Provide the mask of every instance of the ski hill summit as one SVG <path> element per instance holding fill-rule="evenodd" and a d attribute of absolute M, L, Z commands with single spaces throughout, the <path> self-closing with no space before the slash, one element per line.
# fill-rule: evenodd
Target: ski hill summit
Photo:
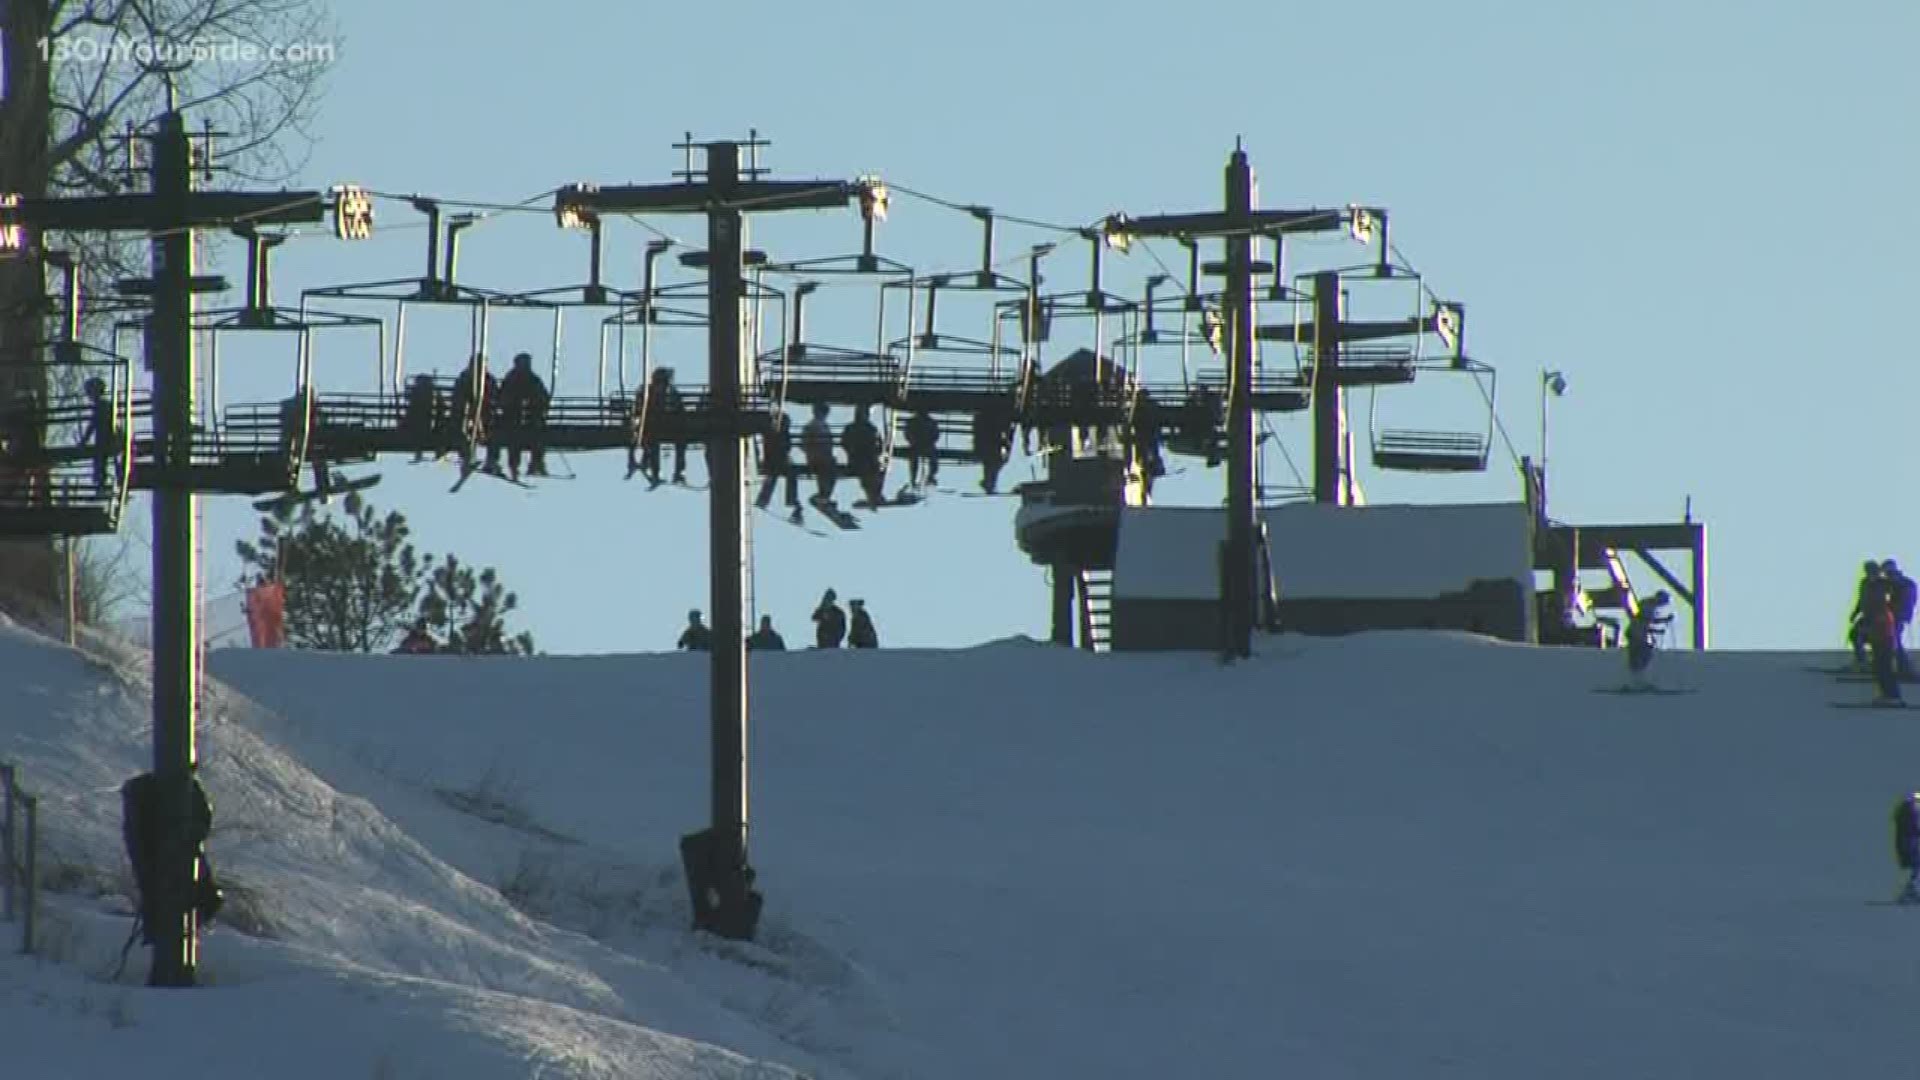
<path fill-rule="evenodd" d="M 0 760 L 36 802 L 35 952 L 18 955 L 22 889 L 0 967 L 0 1035 L 10 1075 L 256 1077 L 793 1077 L 888 1078 L 1257 1076 L 1538 1078 L 1896 1076 L 1909 1067 L 1918 921 L 1900 906 L 1887 809 L 1920 785 L 1920 734 L 1900 710 L 1834 710 L 1871 689 L 1833 681 L 1834 656 L 1724 652 L 1663 654 L 1653 670 L 1668 694 L 1623 694 L 1619 652 L 1535 647 L 1457 631 L 1261 636 L 1254 657 L 1224 668 L 1204 652 L 1098 653 L 1014 639 L 958 650 L 806 650 L 755 656 L 754 843 L 767 908 L 753 942 L 692 931 L 677 841 L 707 800 L 707 664 L 694 654 L 486 659 L 224 650 L 210 654 L 198 770 L 214 812 L 207 848 L 226 897 L 203 942 L 201 991 L 148 990 L 123 952 L 135 924 L 118 789 L 150 759 L 146 654 L 95 642 L 84 651 L 0 626 Z"/>

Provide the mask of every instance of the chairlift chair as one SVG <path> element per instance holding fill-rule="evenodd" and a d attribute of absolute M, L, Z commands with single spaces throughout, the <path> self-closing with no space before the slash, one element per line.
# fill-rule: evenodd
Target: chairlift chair
<path fill-rule="evenodd" d="M 1472 379 L 1485 400 L 1485 426 L 1478 430 L 1445 430 L 1379 427 L 1377 415 L 1378 391 L 1373 392 L 1368 421 L 1374 467 L 1387 470 L 1434 473 L 1482 472 L 1486 469 L 1494 432 L 1495 414 L 1495 373 L 1493 367 L 1464 358 L 1457 362 L 1422 367 L 1422 374 Z"/>
<path fill-rule="evenodd" d="M 48 388 L 45 396 L 0 387 L 0 537 L 74 537 L 116 532 L 129 489 L 134 421 L 131 358 L 69 338 L 35 345 L 50 356 L 35 367 Z"/>

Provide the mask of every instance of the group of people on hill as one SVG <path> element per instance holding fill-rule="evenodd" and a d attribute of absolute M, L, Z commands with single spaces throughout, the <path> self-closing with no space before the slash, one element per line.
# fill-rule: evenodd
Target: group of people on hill
<path fill-rule="evenodd" d="M 820 648 L 840 648 L 843 643 L 852 648 L 879 648 L 877 631 L 863 600 L 855 599 L 849 602 L 851 616 L 839 607 L 835 591 L 829 588 L 811 616 L 815 626 L 815 647 Z M 676 644 L 676 649 L 688 651 L 711 651 L 713 643 L 712 630 L 703 623 L 702 611 L 696 609 L 689 612 L 688 622 Z M 783 637 L 774 629 L 771 616 L 763 616 L 757 629 L 745 638 L 745 647 L 751 651 L 783 651 L 787 648 Z"/>
<path fill-rule="evenodd" d="M 1902 641 L 1915 613 L 1917 583 L 1904 574 L 1894 559 L 1865 562 L 1855 604 L 1850 615 L 1848 636 L 1856 669 L 1872 672 L 1877 688 L 1876 704 L 1896 704 L 1904 702 L 1899 683 L 1915 673 Z"/>

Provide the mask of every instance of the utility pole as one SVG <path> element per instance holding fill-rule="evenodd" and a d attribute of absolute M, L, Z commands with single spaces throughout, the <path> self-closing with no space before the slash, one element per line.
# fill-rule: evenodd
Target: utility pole
<path fill-rule="evenodd" d="M 741 305 L 746 289 L 742 234 L 743 212 L 844 207 L 870 185 L 835 180 L 767 181 L 758 167 L 741 168 L 740 150 L 756 151 L 767 143 L 752 137 L 747 140 L 676 144 L 689 158 L 681 183 L 598 188 L 581 185 L 565 187 L 556 195 L 555 212 L 562 227 L 589 223 L 604 212 L 705 214 L 708 222 L 708 298 L 710 429 L 707 442 L 710 471 L 711 781 L 710 826 L 682 838 L 681 851 L 693 903 L 695 928 L 742 941 L 754 937 L 762 903 L 747 856 L 748 803 L 747 740 L 749 709 L 744 638 L 745 554 L 744 528 L 745 440 L 752 434 L 742 407 Z M 696 173 L 690 159 L 694 150 L 704 151 L 706 169 Z"/>
<path fill-rule="evenodd" d="M 1237 142 L 1225 169 L 1225 210 L 1134 218 L 1121 215 L 1108 219 L 1107 230 L 1124 236 L 1169 237 L 1187 240 L 1217 237 L 1224 241 L 1224 260 L 1206 269 L 1224 276 L 1222 299 L 1228 357 L 1227 433 L 1228 437 L 1226 564 L 1221 575 L 1225 608 L 1223 653 L 1228 656 L 1250 657 L 1254 604 L 1260 592 L 1256 579 L 1255 539 L 1257 528 L 1255 511 L 1253 374 L 1256 337 L 1255 275 L 1272 269 L 1252 258 L 1255 236 L 1336 231 L 1346 228 L 1347 216 L 1343 209 L 1256 211 L 1257 187 L 1247 153 Z"/>
<path fill-rule="evenodd" d="M 192 333 L 193 293 L 225 287 L 218 279 L 194 276 L 194 229 L 238 223 L 269 224 L 322 221 L 327 207 L 320 192 L 194 192 L 192 146 L 183 115 L 171 108 L 159 118 L 151 143 L 148 193 L 25 200 L 0 208 L 0 227 L 19 224 L 35 232 L 147 232 L 151 236 L 152 278 L 126 284 L 153 297 L 146 332 L 146 361 L 151 374 L 153 408 L 152 517 L 153 549 L 153 772 L 157 785 L 161 821 L 152 895 L 146 898 L 154 949 L 148 982 L 150 986 L 183 987 L 196 985 L 199 929 L 195 909 L 199 864 L 194 838 L 197 684 L 195 470 L 193 462 L 192 394 L 196 370 Z"/>

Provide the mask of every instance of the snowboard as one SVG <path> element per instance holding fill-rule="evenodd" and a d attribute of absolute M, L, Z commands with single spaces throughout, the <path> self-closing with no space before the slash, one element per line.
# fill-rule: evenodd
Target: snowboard
<path fill-rule="evenodd" d="M 877 504 L 864 498 L 851 503 L 855 508 L 872 510 L 880 508 L 914 506 L 923 501 L 921 497 L 904 492 L 894 497 L 883 500 Z"/>
<path fill-rule="evenodd" d="M 1619 695 L 1647 695 L 1666 696 L 1694 694 L 1696 690 L 1689 688 L 1677 688 L 1620 686 L 1595 688 L 1594 692 Z"/>
<path fill-rule="evenodd" d="M 816 496 L 808 500 L 811 505 L 840 528 L 847 531 L 857 531 L 861 527 L 858 519 L 848 511 L 829 500 L 822 500 Z"/>
<path fill-rule="evenodd" d="M 807 524 L 803 519 L 797 520 L 789 514 L 777 511 L 767 506 L 756 506 L 757 510 L 785 524 L 802 530 L 813 536 L 825 538 L 828 534 Z"/>
<path fill-rule="evenodd" d="M 347 479 L 336 474 L 332 477 L 327 491 L 292 492 L 257 500 L 252 504 L 254 509 L 269 513 L 317 500 L 324 501 L 334 496 L 369 489 L 380 482 L 380 474 L 352 479 Z"/>
<path fill-rule="evenodd" d="M 1829 707 L 1841 709 L 1874 709 L 1895 710 L 1904 709 L 1908 707 L 1904 701 L 1898 702 L 1857 702 L 1831 702 Z"/>

